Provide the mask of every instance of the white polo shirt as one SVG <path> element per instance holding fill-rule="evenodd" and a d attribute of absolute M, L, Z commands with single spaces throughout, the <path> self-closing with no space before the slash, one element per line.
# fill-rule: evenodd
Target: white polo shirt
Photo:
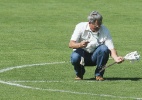
<path fill-rule="evenodd" d="M 110 50 L 113 49 L 114 49 L 113 41 L 112 40 L 109 30 L 103 25 L 102 24 L 98 32 L 92 32 L 89 26 L 89 23 L 87 22 L 82 22 L 78 24 L 77 24 L 71 38 L 71 40 L 76 41 L 78 43 L 80 43 L 82 41 L 89 41 L 88 45 L 86 46 L 88 47 L 82 48 L 85 50 L 89 52 L 89 53 L 93 52 L 98 45 L 105 44 Z"/>

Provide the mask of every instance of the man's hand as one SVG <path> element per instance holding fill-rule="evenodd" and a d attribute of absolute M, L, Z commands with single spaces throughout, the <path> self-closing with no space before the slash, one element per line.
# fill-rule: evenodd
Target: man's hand
<path fill-rule="evenodd" d="M 120 56 L 116 57 L 114 59 L 117 64 L 118 62 L 118 64 L 123 62 L 124 60 L 124 58 Z"/>
<path fill-rule="evenodd" d="M 111 55 L 115 62 L 118 63 L 118 64 L 123 62 L 124 60 L 124 58 L 120 56 L 118 56 L 116 50 L 114 49 L 109 50 L 111 51 Z"/>
<path fill-rule="evenodd" d="M 86 47 L 89 42 L 90 41 L 81 41 L 80 44 L 80 48 L 82 48 Z"/>

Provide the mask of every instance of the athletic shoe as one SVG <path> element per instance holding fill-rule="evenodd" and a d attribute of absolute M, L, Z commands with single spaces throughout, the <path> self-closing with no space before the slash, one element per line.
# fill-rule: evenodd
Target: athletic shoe
<path fill-rule="evenodd" d="M 96 80 L 99 81 L 104 81 L 104 78 L 101 76 L 96 76 Z"/>
<path fill-rule="evenodd" d="M 84 79 L 78 76 L 77 77 L 76 75 L 75 80 L 82 80 Z"/>

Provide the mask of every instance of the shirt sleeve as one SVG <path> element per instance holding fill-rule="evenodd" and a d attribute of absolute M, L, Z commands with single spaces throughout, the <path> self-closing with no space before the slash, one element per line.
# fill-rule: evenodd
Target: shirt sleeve
<path fill-rule="evenodd" d="M 77 24 L 72 35 L 70 40 L 75 40 L 73 41 L 79 42 L 80 37 L 81 33 L 81 28 L 80 24 Z"/>
<path fill-rule="evenodd" d="M 108 29 L 106 28 L 105 27 L 105 31 L 107 38 L 105 42 L 105 44 L 110 50 L 115 48 L 114 47 L 114 46 L 112 38 Z"/>
<path fill-rule="evenodd" d="M 109 50 L 114 49 L 114 46 L 112 40 L 107 40 L 106 39 L 105 44 L 109 49 Z"/>

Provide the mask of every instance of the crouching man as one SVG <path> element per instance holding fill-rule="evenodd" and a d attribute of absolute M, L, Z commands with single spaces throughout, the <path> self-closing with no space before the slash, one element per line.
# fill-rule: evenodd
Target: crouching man
<path fill-rule="evenodd" d="M 103 66 L 105 66 L 109 58 L 109 54 L 113 58 L 115 62 L 120 63 L 124 61 L 123 57 L 117 55 L 117 52 L 114 47 L 113 43 L 112 38 L 109 31 L 102 23 L 102 19 L 103 19 L 102 15 L 98 12 L 97 11 L 93 11 L 89 14 L 88 18 L 88 22 L 81 22 L 78 24 L 76 26 L 72 35 L 69 43 L 69 47 L 73 49 L 73 51 L 71 55 L 71 62 L 74 67 L 75 72 L 76 76 L 75 78 L 76 80 L 80 80 L 83 79 L 83 75 L 85 74 L 85 67 L 83 66 L 96 66 L 96 68 L 94 72 L 94 76 L 96 80 L 101 81 L 105 80 L 104 79 L 103 77 L 105 70 L 101 72 L 99 71 L 101 70 Z"/>

